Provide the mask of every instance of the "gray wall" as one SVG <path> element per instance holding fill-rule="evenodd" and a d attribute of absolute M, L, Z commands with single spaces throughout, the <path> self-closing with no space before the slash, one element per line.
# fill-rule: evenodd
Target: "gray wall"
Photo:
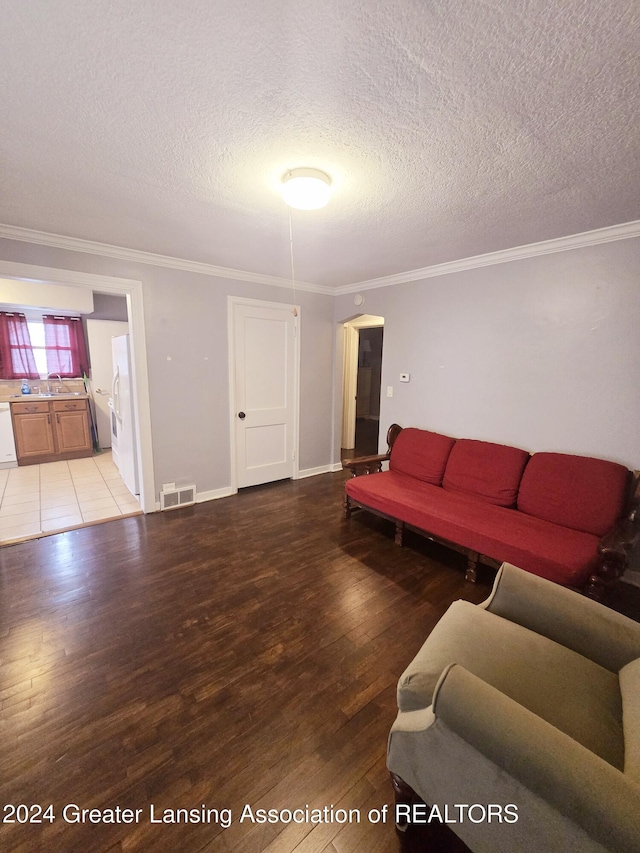
<path fill-rule="evenodd" d="M 0 240 L 0 256 L 3 260 L 139 280 L 143 283 L 156 493 L 164 482 L 196 483 L 199 492 L 223 489 L 230 485 L 230 450 L 227 325 L 227 296 L 232 295 L 282 303 L 291 303 L 291 291 L 285 288 L 252 284 L 9 240 Z M 301 305 L 300 444 L 299 468 L 303 470 L 329 465 L 331 457 L 332 368 L 334 334 L 332 296 L 297 291 L 297 302 Z"/>
<path fill-rule="evenodd" d="M 365 292 L 365 311 L 385 317 L 382 386 L 393 385 L 394 397 L 381 400 L 381 435 L 392 421 L 440 430 L 447 433 L 510 443 L 531 450 L 559 450 L 610 458 L 634 468 L 640 467 L 640 381 L 640 285 L 640 239 L 629 239 Z M 227 294 L 283 303 L 291 302 L 291 291 L 14 241 L 0 239 L 0 257 L 7 260 L 139 280 L 143 281 L 156 483 L 195 481 L 200 492 L 226 488 L 230 484 L 227 313 Z M 341 361 L 335 358 L 337 324 L 358 314 L 351 294 L 337 297 L 297 292 L 301 310 L 301 369 L 300 470 L 322 467 L 339 460 L 341 401 Z M 410 384 L 398 383 L 399 372 L 411 372 Z"/>
<path fill-rule="evenodd" d="M 631 468 L 640 468 L 640 283 L 640 238 L 610 243 L 491 266 L 402 285 L 365 291 L 365 311 L 385 317 L 381 413 L 381 440 L 391 422 L 438 430 L 449 434 L 515 444 L 529 450 L 548 450 L 588 454 L 621 462 Z M 352 294 L 335 298 L 335 324 L 357 315 Z M 339 436 L 341 401 L 336 387 L 334 433 Z M 410 372 L 411 380 L 407 385 L 398 382 L 400 372 Z M 393 385 L 394 398 L 386 397 L 386 385 Z"/>
<path fill-rule="evenodd" d="M 94 293 L 94 310 L 90 315 L 86 315 L 83 319 L 105 320 L 114 321 L 127 322 L 128 320 L 126 297 L 110 294 Z"/>

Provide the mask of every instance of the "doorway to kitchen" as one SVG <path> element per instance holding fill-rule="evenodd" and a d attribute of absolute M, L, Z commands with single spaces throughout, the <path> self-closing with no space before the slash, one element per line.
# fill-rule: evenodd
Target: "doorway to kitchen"
<path fill-rule="evenodd" d="M 118 278 L 69 270 L 31 265 L 0 260 L 0 275 L 7 284 L 14 282 L 20 292 L 21 281 L 28 281 L 44 289 L 51 287 L 72 285 L 78 288 L 89 289 L 95 293 L 125 296 L 131 348 L 131 369 L 132 391 L 135 398 L 137 419 L 135 437 L 138 471 L 140 475 L 139 488 L 139 508 L 144 512 L 152 512 L 156 509 L 146 348 L 146 340 L 142 299 L 142 281 Z M 35 503 L 34 479 L 40 483 L 40 468 L 59 462 L 37 465 L 22 466 L 7 475 L 5 487 L 11 482 L 10 492 L 26 494 L 34 500 L 24 501 L 10 501 L 10 503 Z M 79 480 L 86 479 L 98 482 L 98 476 L 105 480 L 99 469 L 82 472 L 71 471 L 71 463 L 85 460 L 70 460 L 63 464 L 69 466 L 63 479 Z M 83 496 L 83 503 L 109 499 L 109 509 L 113 508 L 111 502 L 115 503 L 117 511 L 113 516 L 123 515 L 116 499 L 117 486 L 113 492 L 106 484 L 109 493 L 91 498 Z M 110 466 L 113 462 L 105 454 L 103 463 L 106 473 L 112 473 Z M 86 514 L 108 508 L 95 505 L 85 508 Z M 119 496 L 123 504 L 129 499 L 123 491 Z M 78 500 L 82 523 L 87 523 Z M 80 488 L 76 495 L 90 490 Z M 86 461 L 95 465 L 94 458 Z M 40 515 L 41 506 L 36 509 Z"/>

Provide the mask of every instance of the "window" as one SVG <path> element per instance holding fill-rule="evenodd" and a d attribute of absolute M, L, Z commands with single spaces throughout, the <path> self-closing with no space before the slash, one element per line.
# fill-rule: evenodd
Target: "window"
<path fill-rule="evenodd" d="M 47 358 L 45 344 L 45 333 L 43 321 L 32 320 L 28 320 L 28 326 L 31 342 L 31 346 L 36 366 L 36 370 L 41 378 L 45 378 L 48 372 L 47 365 Z"/>
<path fill-rule="evenodd" d="M 59 374 L 61 378 L 80 378 L 89 372 L 89 366 L 84 333 L 80 317 L 63 317 L 44 315 L 39 319 L 32 315 L 28 320 L 24 314 L 0 311 L 0 379 L 43 379 L 49 374 Z"/>
<path fill-rule="evenodd" d="M 45 348 L 47 367 L 47 373 L 56 373 L 65 378 L 80 377 L 89 373 L 89 368 L 84 333 L 80 317 L 59 317 L 48 315 L 43 315 L 43 322 L 45 338 Z"/>
<path fill-rule="evenodd" d="M 0 311 L 0 378 L 7 379 L 38 379 L 38 374 L 32 350 L 27 322 L 25 315 L 13 312 Z"/>

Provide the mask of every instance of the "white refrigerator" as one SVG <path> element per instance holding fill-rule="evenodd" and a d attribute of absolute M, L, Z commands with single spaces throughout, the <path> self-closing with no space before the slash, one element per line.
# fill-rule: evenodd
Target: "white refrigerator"
<path fill-rule="evenodd" d="M 131 372 L 130 345 L 129 335 L 112 337 L 113 372 L 112 393 L 110 402 L 111 420 L 112 457 L 126 486 L 134 496 L 140 495 L 136 443 L 135 402 L 132 391 Z"/>

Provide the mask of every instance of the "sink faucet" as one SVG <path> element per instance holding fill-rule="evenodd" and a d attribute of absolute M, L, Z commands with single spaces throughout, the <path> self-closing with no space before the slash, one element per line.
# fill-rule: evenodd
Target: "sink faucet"
<path fill-rule="evenodd" d="M 57 376 L 61 387 L 62 383 L 62 379 L 59 373 L 49 373 L 46 378 L 47 395 L 48 394 L 52 394 L 51 390 L 50 377 L 55 376 Z"/>

